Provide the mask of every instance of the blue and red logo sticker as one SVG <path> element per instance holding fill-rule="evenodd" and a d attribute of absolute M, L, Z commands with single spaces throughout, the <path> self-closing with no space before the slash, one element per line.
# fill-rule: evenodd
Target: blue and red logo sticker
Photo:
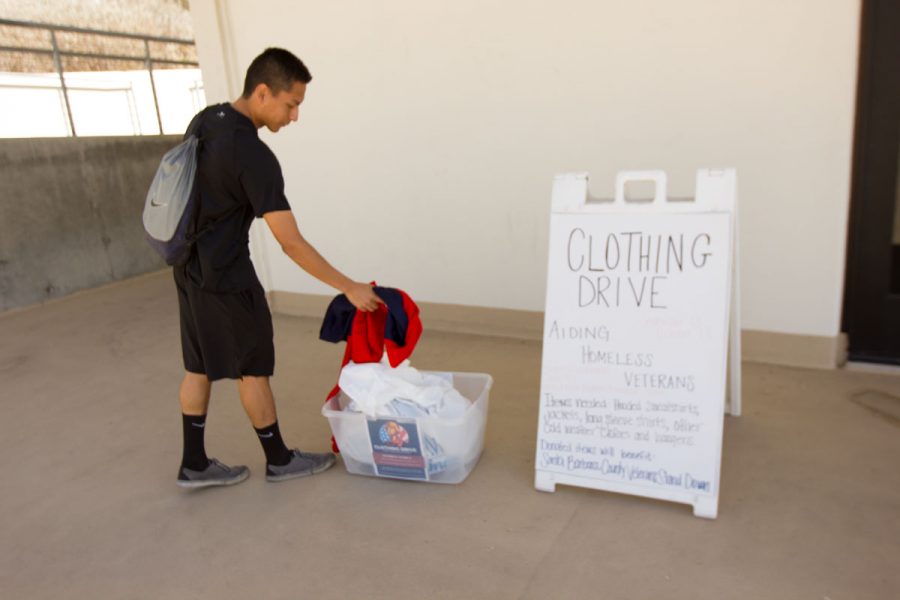
<path fill-rule="evenodd" d="M 379 439 L 382 444 L 389 444 L 398 448 L 401 448 L 409 442 L 409 435 L 406 429 L 400 424 L 394 421 L 389 421 L 379 428 Z"/>
<path fill-rule="evenodd" d="M 411 479 L 427 480 L 426 462 L 422 452 L 418 430 L 415 421 L 402 421 L 387 419 L 368 420 L 369 433 L 373 451 L 373 456 L 377 474 L 381 476 Z"/>

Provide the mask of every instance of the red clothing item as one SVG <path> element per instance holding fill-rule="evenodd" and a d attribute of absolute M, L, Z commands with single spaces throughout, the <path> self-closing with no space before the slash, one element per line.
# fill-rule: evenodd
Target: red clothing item
<path fill-rule="evenodd" d="M 394 368 L 410 357 L 423 331 L 418 307 L 408 295 L 401 290 L 396 290 L 402 295 L 403 307 L 408 323 L 405 340 L 402 345 L 385 338 L 385 326 L 388 315 L 388 307 L 380 303 L 377 310 L 370 312 L 356 311 L 353 320 L 351 330 L 346 339 L 347 344 L 342 362 L 341 369 L 351 361 L 355 363 L 380 362 L 386 349 L 389 363 Z M 341 391 L 337 384 L 326 398 L 326 403 Z M 336 442 L 332 435 L 332 448 L 334 452 L 339 452 Z"/>

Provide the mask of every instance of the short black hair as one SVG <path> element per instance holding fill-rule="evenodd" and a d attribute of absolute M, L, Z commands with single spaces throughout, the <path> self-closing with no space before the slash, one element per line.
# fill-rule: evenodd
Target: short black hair
<path fill-rule="evenodd" d="M 307 68 L 301 60 L 289 51 L 279 48 L 268 48 L 253 60 L 246 73 L 243 91 L 243 98 L 249 98 L 260 83 L 265 83 L 274 93 L 289 90 L 295 82 L 308 83 L 312 80 L 312 76 Z"/>

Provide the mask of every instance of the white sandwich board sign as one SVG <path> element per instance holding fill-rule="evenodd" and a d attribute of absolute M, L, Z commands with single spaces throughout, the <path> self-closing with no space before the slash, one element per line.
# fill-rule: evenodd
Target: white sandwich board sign
<path fill-rule="evenodd" d="M 732 169 L 698 170 L 695 199 L 675 201 L 666 197 L 666 174 L 657 170 L 618 173 L 613 202 L 588 202 L 587 173 L 556 176 L 553 189 L 536 461 L 535 487 L 552 493 L 558 483 L 692 504 L 695 515 L 714 519 L 717 515 L 730 334 L 731 381 L 730 412 L 740 413 L 740 360 L 736 258 L 736 172 Z M 626 202 L 627 185 L 643 181 L 656 184 L 652 202 Z"/>

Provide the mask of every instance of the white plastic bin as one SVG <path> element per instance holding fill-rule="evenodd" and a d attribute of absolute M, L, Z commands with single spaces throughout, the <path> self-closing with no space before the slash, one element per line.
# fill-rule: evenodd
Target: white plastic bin
<path fill-rule="evenodd" d="M 439 417 L 398 418 L 368 418 L 365 414 L 343 410 L 351 401 L 341 392 L 323 405 L 322 413 L 328 420 L 348 472 L 363 475 L 454 484 L 462 482 L 473 469 L 482 453 L 490 390 L 493 382 L 491 375 L 476 373 L 452 373 L 426 372 L 448 378 L 459 392 L 472 403 L 463 416 L 456 419 L 443 419 Z"/>

